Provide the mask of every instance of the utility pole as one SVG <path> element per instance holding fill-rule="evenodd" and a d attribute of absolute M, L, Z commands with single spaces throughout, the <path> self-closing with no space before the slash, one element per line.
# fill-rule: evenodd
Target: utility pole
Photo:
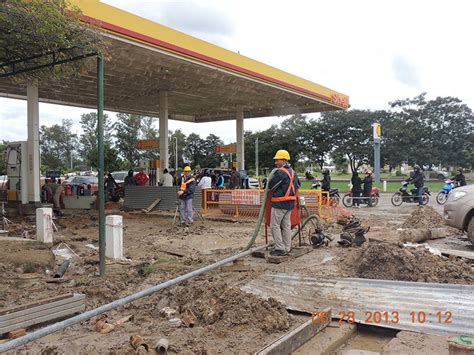
<path fill-rule="evenodd" d="M 259 175 L 259 171 L 258 167 L 259 163 L 258 158 L 258 136 L 255 141 L 255 153 L 256 175 L 258 180 Z"/>
<path fill-rule="evenodd" d="M 178 140 L 176 136 L 174 137 L 175 143 L 175 173 L 178 169 Z"/>
<path fill-rule="evenodd" d="M 381 127 L 380 123 L 374 123 L 373 126 L 374 148 L 374 157 L 375 183 L 378 184 L 380 183 L 380 154 L 381 132 Z"/>

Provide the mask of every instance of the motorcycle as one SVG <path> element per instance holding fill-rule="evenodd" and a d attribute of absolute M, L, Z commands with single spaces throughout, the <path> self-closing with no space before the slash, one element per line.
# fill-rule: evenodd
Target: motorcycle
<path fill-rule="evenodd" d="M 380 192 L 379 188 L 375 187 L 373 187 L 371 191 L 371 206 L 373 207 L 377 205 L 379 201 L 380 196 Z M 352 207 L 353 205 L 352 191 L 350 191 L 343 196 L 342 201 L 343 205 L 346 207 Z M 360 205 L 361 204 L 368 204 L 367 198 L 364 198 L 362 195 L 358 200 Z"/>
<path fill-rule="evenodd" d="M 450 192 L 455 187 L 455 183 L 454 181 L 449 179 L 445 181 L 445 184 L 439 192 L 436 197 L 436 200 L 438 204 L 442 205 L 446 202 Z"/>
<path fill-rule="evenodd" d="M 408 203 L 418 203 L 418 196 L 416 193 L 416 188 L 412 189 L 409 192 L 407 187 L 409 182 L 405 181 L 401 183 L 399 191 L 394 194 L 391 199 L 391 203 L 395 206 L 400 206 L 403 202 Z M 428 204 L 429 200 L 430 193 L 427 187 L 423 187 L 424 190 L 422 196 L 422 205 Z"/>
<path fill-rule="evenodd" d="M 339 194 L 339 189 L 335 188 L 329 190 L 329 202 L 331 206 L 337 206 L 339 203 L 341 198 Z M 315 189 L 320 190 L 321 185 L 319 181 L 315 181 L 312 185 L 312 189 Z M 325 193 L 322 197 L 322 204 L 325 205 L 326 203 L 326 197 Z"/>

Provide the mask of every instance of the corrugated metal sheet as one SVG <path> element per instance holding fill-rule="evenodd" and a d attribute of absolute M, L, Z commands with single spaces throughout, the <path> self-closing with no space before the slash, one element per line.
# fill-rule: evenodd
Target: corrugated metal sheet
<path fill-rule="evenodd" d="M 175 210 L 178 201 L 177 194 L 177 187 L 147 186 L 125 186 L 124 208 L 127 210 L 142 209 L 146 208 L 159 197 L 162 201 L 152 210 Z M 202 195 L 201 188 L 196 188 L 193 200 L 193 206 L 194 210 L 202 210 Z"/>
<path fill-rule="evenodd" d="M 288 308 L 310 312 L 327 307 L 331 307 L 333 316 L 339 319 L 343 312 L 354 311 L 357 323 L 367 324 L 389 328 L 407 330 L 431 334 L 441 334 L 448 333 L 474 335 L 474 285 L 435 284 L 431 283 L 378 280 L 347 278 L 348 279 L 318 279 L 296 275 L 278 274 L 267 274 L 243 286 L 242 290 L 265 297 L 272 297 L 284 303 Z M 382 315 L 382 320 L 374 325 L 373 312 L 388 312 L 387 317 Z M 418 317 L 418 312 L 424 312 L 426 318 L 423 323 L 423 313 Z M 450 322 L 446 322 L 448 317 L 447 311 L 451 313 Z M 392 312 L 398 312 L 398 322 L 395 316 Z M 413 320 L 410 312 L 416 312 Z M 367 322 L 368 315 L 369 319 L 372 323 Z"/>

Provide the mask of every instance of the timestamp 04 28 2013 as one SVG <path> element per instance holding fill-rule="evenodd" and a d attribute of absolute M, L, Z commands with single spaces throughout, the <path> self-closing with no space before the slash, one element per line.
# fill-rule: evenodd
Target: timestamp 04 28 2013
<path fill-rule="evenodd" d="M 429 312 L 421 310 L 417 311 L 410 311 L 408 315 L 408 320 L 415 324 L 433 323 L 444 324 L 451 324 L 453 320 L 452 316 L 452 312 L 448 311 Z M 401 312 L 395 311 L 365 311 L 365 316 L 363 321 L 359 321 L 359 323 L 368 324 L 396 324 L 400 322 Z M 348 323 L 352 324 L 356 322 L 356 315 L 354 311 L 348 310 L 338 311 L 339 324 Z M 324 312 L 319 312 L 317 311 L 312 313 L 312 322 L 316 324 L 329 322 L 330 313 Z"/>

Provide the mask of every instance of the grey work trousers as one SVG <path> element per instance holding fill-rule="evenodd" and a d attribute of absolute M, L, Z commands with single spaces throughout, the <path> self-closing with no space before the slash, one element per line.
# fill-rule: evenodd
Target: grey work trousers
<path fill-rule="evenodd" d="M 192 224 L 193 222 L 193 215 L 192 198 L 184 200 L 180 200 L 181 223 L 182 224 Z"/>
<path fill-rule="evenodd" d="M 291 249 L 291 210 L 273 208 L 272 206 L 271 211 L 271 230 L 274 241 L 275 246 L 275 250 L 279 250 L 289 252 Z"/>

